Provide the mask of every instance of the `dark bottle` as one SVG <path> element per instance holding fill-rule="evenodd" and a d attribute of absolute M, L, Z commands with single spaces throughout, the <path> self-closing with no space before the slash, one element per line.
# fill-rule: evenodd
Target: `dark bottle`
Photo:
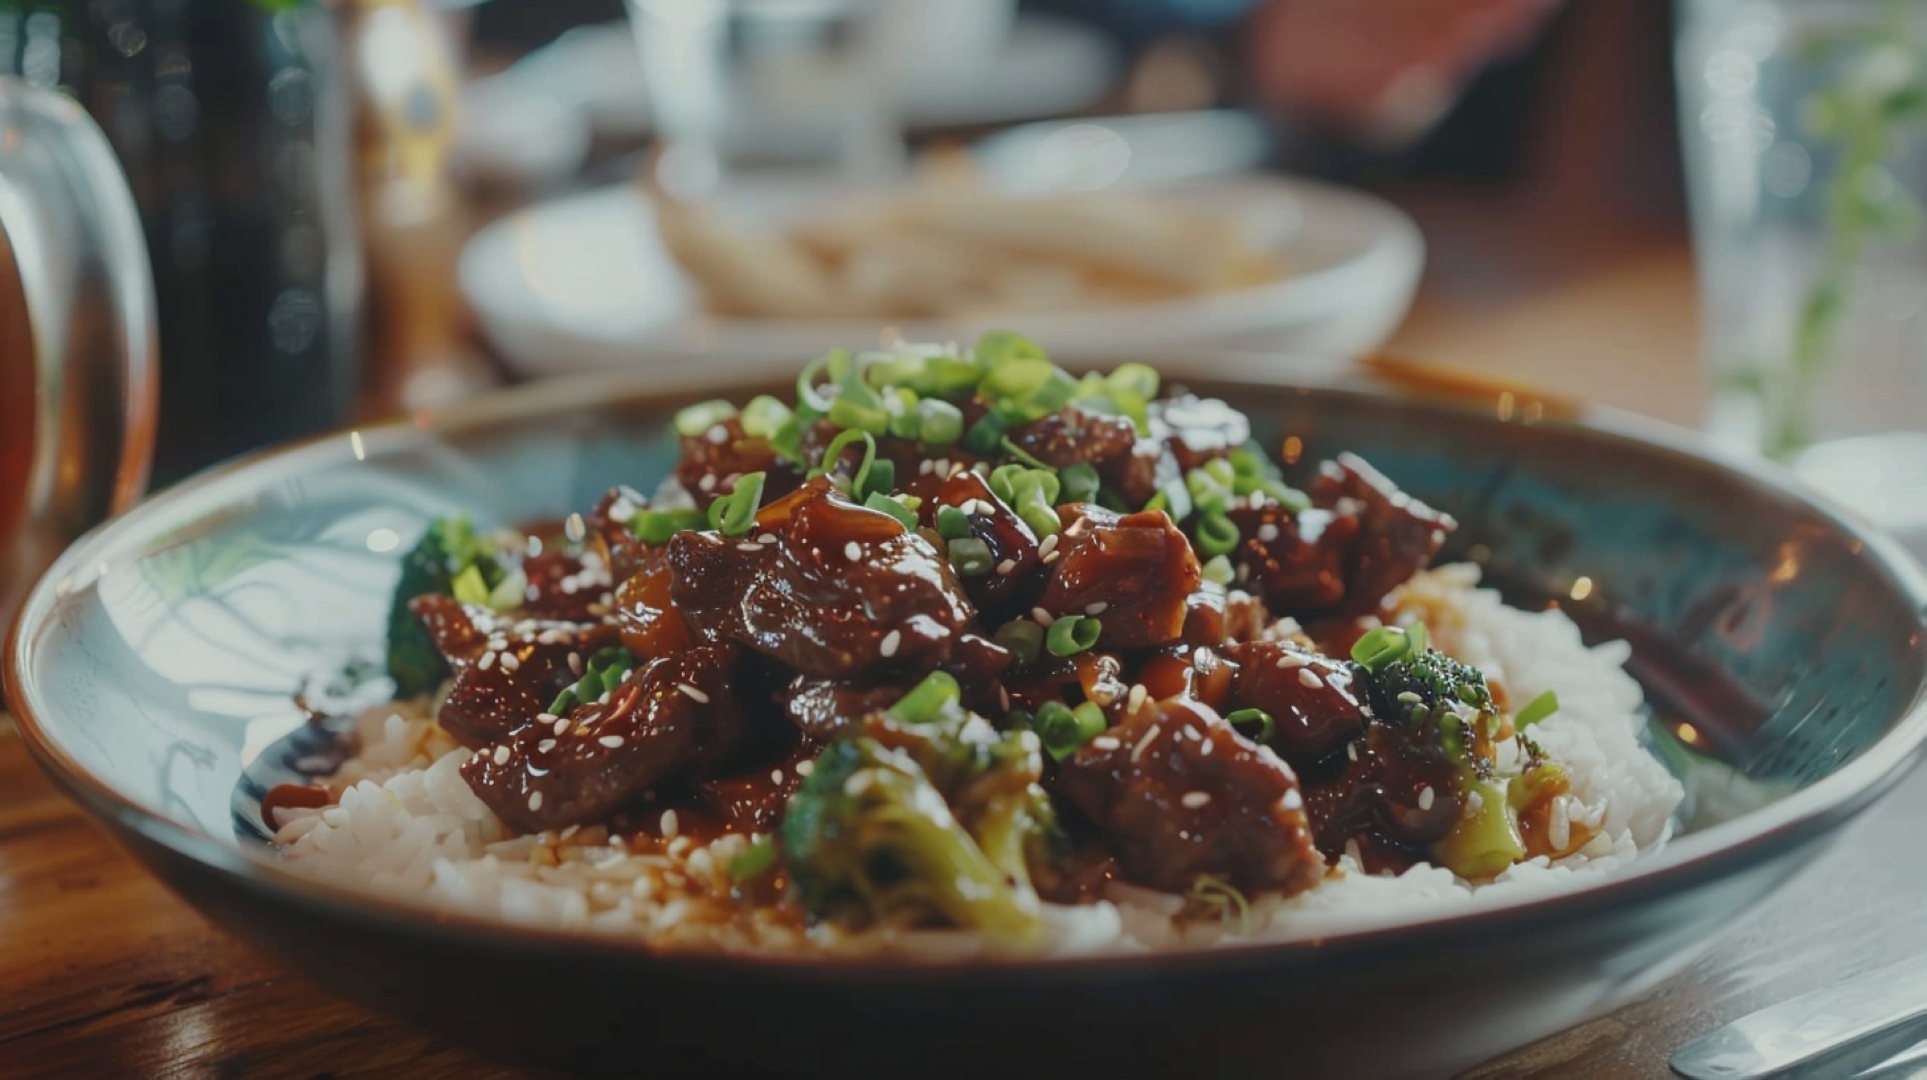
<path fill-rule="evenodd" d="M 347 89 L 334 74 L 335 34 L 323 9 L 271 11 L 245 0 L 71 0 L 53 3 L 0 0 L 0 71 L 71 92 L 98 121 L 122 162 L 139 208 L 154 269 L 160 329 L 161 406 L 153 478 L 160 485 L 236 453 L 342 423 L 354 403 L 362 274 L 353 205 L 352 133 Z"/>

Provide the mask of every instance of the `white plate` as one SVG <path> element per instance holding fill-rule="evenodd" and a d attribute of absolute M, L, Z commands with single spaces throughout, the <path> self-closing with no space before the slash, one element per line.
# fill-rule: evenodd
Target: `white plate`
<path fill-rule="evenodd" d="M 459 263 L 460 286 L 487 334 L 518 374 L 532 376 L 650 364 L 718 364 L 732 373 L 793 370 L 797 362 L 836 346 L 860 346 L 878 339 L 882 321 L 721 319 L 698 312 L 699 291 L 663 248 L 647 199 L 626 183 L 530 207 L 489 226 L 472 238 Z M 1294 272 L 1280 281 L 1249 289 L 1121 309 L 1021 316 L 1019 329 L 1055 353 L 1069 355 L 1188 346 L 1252 348 L 1340 361 L 1371 351 L 1389 337 L 1409 306 L 1423 262 L 1423 240 L 1414 222 L 1391 205 L 1366 194 L 1302 180 L 1252 176 L 1171 189 L 1174 193 L 1241 216 L 1259 243 L 1283 257 Z M 722 200 L 729 210 L 764 220 L 782 220 L 837 194 L 794 184 L 740 187 Z M 894 327 L 908 340 L 969 341 L 989 325 L 981 322 L 897 323 Z"/>

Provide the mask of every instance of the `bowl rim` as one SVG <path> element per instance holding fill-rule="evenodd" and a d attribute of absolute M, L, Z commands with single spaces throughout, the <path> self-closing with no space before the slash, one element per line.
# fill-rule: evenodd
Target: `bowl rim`
<path fill-rule="evenodd" d="M 913 981 L 971 973 L 1017 975 L 1154 967 L 1161 971 L 1321 962 L 1333 954 L 1397 949 L 1488 930 L 1516 931 L 1526 924 L 1573 923 L 1587 912 L 1671 893 L 1688 882 L 1709 880 L 1834 829 L 1890 789 L 1927 753 L 1927 678 L 1887 732 L 1855 758 L 1822 779 L 1731 820 L 1670 839 L 1663 849 L 1578 888 L 1509 900 L 1461 905 L 1432 918 L 1338 930 L 1328 934 L 1135 953 L 1026 957 L 986 954 L 960 959 L 922 959 L 895 954 L 822 955 L 663 948 L 629 937 L 533 927 L 478 915 L 445 911 L 313 878 L 146 809 L 79 764 L 55 739 L 32 679 L 33 634 L 68 589 L 73 574 L 118 546 L 165 531 L 164 522 L 237 501 L 259 474 L 314 458 L 334 460 L 571 408 L 624 407 L 691 393 L 740 394 L 755 383 L 694 370 L 564 376 L 375 424 L 330 432 L 255 452 L 205 471 L 83 535 L 36 581 L 9 632 L 0 661 L 0 677 L 24 742 L 54 782 L 113 831 L 165 850 L 252 891 L 315 914 L 406 934 L 435 936 L 467 948 L 541 950 L 690 971 L 828 980 Z M 1654 419 L 1594 405 L 1565 413 L 1529 409 L 1527 398 L 1502 404 L 1496 422 L 1560 428 L 1708 465 L 1810 510 L 1856 547 L 1913 607 L 1917 633 L 1927 637 L 1927 572 L 1900 544 L 1778 466 L 1713 445 L 1697 433 Z M 1278 379 L 1286 358 L 1266 353 L 1194 350 L 1159 357 L 1166 374 L 1261 391 L 1347 396 L 1435 412 L 1489 411 L 1403 393 L 1361 371 L 1334 378 Z"/>

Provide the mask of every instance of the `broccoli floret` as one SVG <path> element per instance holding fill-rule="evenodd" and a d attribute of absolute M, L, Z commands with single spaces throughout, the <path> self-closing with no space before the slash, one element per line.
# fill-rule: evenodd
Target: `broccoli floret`
<path fill-rule="evenodd" d="M 999 736 L 980 721 L 910 726 L 873 718 L 828 746 L 788 805 L 777 832 L 777 845 L 805 909 L 817 917 L 898 927 L 945 926 L 974 929 L 1009 949 L 1035 944 L 1041 928 L 1038 900 L 1030 881 L 1033 854 L 1046 851 L 1055 834 L 1046 799 L 1034 783 L 1036 750 L 1025 751 L 1021 735 Z M 989 737 L 980 739 L 963 728 L 981 724 Z"/>
<path fill-rule="evenodd" d="M 1420 712 L 1425 716 L 1438 716 L 1458 705 L 1487 712 L 1493 708 L 1492 697 L 1482 672 L 1432 648 L 1422 653 L 1387 662 L 1369 670 L 1366 682 L 1375 714 L 1386 719 L 1410 719 Z"/>
<path fill-rule="evenodd" d="M 416 697 L 433 691 L 449 676 L 449 668 L 423 625 L 408 605 L 416 597 L 433 593 L 451 593 L 455 575 L 483 560 L 488 551 L 465 517 L 450 517 L 433 522 L 417 545 L 403 557 L 401 576 L 394 592 L 388 620 L 387 668 L 398 698 Z"/>

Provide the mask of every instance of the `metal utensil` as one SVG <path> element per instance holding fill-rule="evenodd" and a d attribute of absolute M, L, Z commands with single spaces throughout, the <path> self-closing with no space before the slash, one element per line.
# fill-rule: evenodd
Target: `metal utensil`
<path fill-rule="evenodd" d="M 1927 1038 L 1927 965 L 1908 962 L 1844 983 L 1807 993 L 1751 1014 L 1684 1044 L 1670 1060 L 1674 1071 L 1690 1080 L 1759 1080 L 1795 1077 L 1847 1077 L 1881 1064 Z"/>

